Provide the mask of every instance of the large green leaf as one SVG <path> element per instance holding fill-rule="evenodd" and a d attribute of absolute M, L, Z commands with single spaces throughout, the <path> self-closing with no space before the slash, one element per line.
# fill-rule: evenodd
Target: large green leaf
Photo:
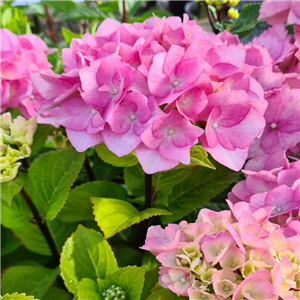
<path fill-rule="evenodd" d="M 119 167 L 128 167 L 136 165 L 139 162 L 134 154 L 130 154 L 120 157 L 116 156 L 115 154 L 110 151 L 104 143 L 101 144 L 96 146 L 95 149 L 100 158 L 105 162 L 114 166 Z"/>
<path fill-rule="evenodd" d="M 120 185 L 115 183 L 104 181 L 97 181 L 86 183 L 74 188 L 70 193 L 65 204 L 63 208 L 59 213 L 57 217 L 64 222 L 70 222 L 86 220 L 93 220 L 94 218 L 92 207 L 90 200 L 91 197 L 95 197 L 116 198 L 126 200 L 128 196 L 124 188 Z"/>
<path fill-rule="evenodd" d="M 2 294 L 17 292 L 32 295 L 37 298 L 40 298 L 44 295 L 55 280 L 59 273 L 59 268 L 54 269 L 50 269 L 38 266 L 17 266 L 6 269 L 2 277 Z"/>
<path fill-rule="evenodd" d="M 65 291 L 62 289 L 55 287 L 51 286 L 49 289 L 44 296 L 43 296 L 41 300 L 71 300 L 73 299 L 70 294 Z"/>
<path fill-rule="evenodd" d="M 38 124 L 37 129 L 37 130 L 34 135 L 33 140 L 33 142 L 31 148 L 31 156 L 33 156 L 39 152 L 45 145 L 47 138 L 50 134 L 51 130 L 51 126 L 47 124 Z"/>
<path fill-rule="evenodd" d="M 162 287 L 158 284 L 152 291 L 151 295 L 146 299 L 149 300 L 188 300 L 188 297 L 179 296 L 168 289 Z"/>
<path fill-rule="evenodd" d="M 129 190 L 133 195 L 137 197 L 142 196 L 145 194 L 145 174 L 143 170 L 139 164 L 134 166 L 125 168 L 124 171 L 124 179 L 125 183 Z"/>
<path fill-rule="evenodd" d="M 126 294 L 126 299 L 135 300 L 139 300 L 142 290 L 144 281 L 144 277 L 146 268 L 144 267 L 127 266 L 129 267 L 122 268 L 117 271 L 109 276 L 104 280 L 98 278 L 98 282 L 100 295 L 108 289 L 112 285 L 119 286 Z"/>
<path fill-rule="evenodd" d="M 30 195 L 40 214 L 48 220 L 53 220 L 61 209 L 69 192 L 69 190 L 76 178 L 82 166 L 84 159 L 84 154 L 73 150 L 65 149 L 61 150 L 52 151 L 42 155 L 34 161 L 29 169 L 29 177 L 31 188 Z"/>
<path fill-rule="evenodd" d="M 174 214 L 171 216 L 162 216 L 163 225 L 180 219 L 189 213 L 194 209 L 204 204 L 224 190 L 236 177 L 237 173 L 215 162 L 216 170 L 212 170 L 207 168 L 198 167 L 188 179 L 173 188 L 172 192 L 168 200 L 169 204 L 168 210 L 169 210 Z"/>
<path fill-rule="evenodd" d="M 242 11 L 241 11 L 238 19 L 232 20 L 233 25 L 230 29 L 230 32 L 239 36 L 239 38 L 242 38 L 246 36 L 252 32 L 258 24 L 262 23 L 262 21 L 257 21 L 257 19 L 259 15 L 260 4 L 247 4 L 249 5 L 244 5 Z"/>
<path fill-rule="evenodd" d="M 50 222 L 47 222 L 47 226 L 59 252 L 61 252 L 63 246 L 68 237 L 70 237 L 72 233 L 76 230 L 77 226 L 77 222 L 69 223 L 64 223 L 61 221 L 57 219 L 54 220 Z"/>
<path fill-rule="evenodd" d="M 11 231 L 3 226 L 1 226 L 1 256 L 5 255 L 12 252 L 22 245 L 20 243 L 16 238 L 15 238 Z"/>
<path fill-rule="evenodd" d="M 64 280 L 65 284 L 69 291 L 76 295 L 78 283 L 84 278 L 89 278 L 95 280 L 98 278 L 104 278 L 118 269 L 117 263 L 113 253 L 107 241 L 103 238 L 101 234 L 91 229 L 87 229 L 81 225 L 79 225 L 76 231 L 66 242 L 63 248 L 61 259 L 61 274 Z"/>
<path fill-rule="evenodd" d="M 19 177 L 17 177 L 14 181 L 1 183 L 1 201 L 5 201 L 7 202 L 10 207 L 14 196 L 20 192 L 23 186 L 23 179 Z"/>
<path fill-rule="evenodd" d="M 145 277 L 145 281 L 141 297 L 141 299 L 147 299 L 147 297 L 151 294 L 151 290 L 154 288 L 157 283 L 159 279 L 159 267 L 157 267 L 154 269 L 146 272 Z"/>
<path fill-rule="evenodd" d="M 81 4 L 81 3 L 76 5 L 76 7 L 72 9 L 59 14 L 59 19 L 66 20 L 80 20 L 84 19 L 91 20 L 99 20 L 103 19 L 107 16 L 106 15 L 101 9 L 99 6 L 88 6 L 85 4 Z"/>
<path fill-rule="evenodd" d="M 193 168 L 191 167 L 187 167 L 178 169 L 162 172 L 157 173 L 152 175 L 152 181 L 153 193 L 155 193 L 169 189 L 185 180 L 192 174 Z M 124 171 L 124 177 L 125 183 L 129 190 L 134 196 L 139 197 L 145 195 L 145 174 L 139 164 L 134 166 L 125 168 Z"/>
<path fill-rule="evenodd" d="M 124 242 L 110 242 L 111 246 L 114 251 L 115 256 L 117 260 L 119 268 L 120 267 L 125 267 L 129 265 L 140 265 L 142 260 L 143 255 L 142 254 L 138 249 L 130 247 Z"/>
<path fill-rule="evenodd" d="M 92 300 L 90 299 L 97 300 L 102 300 L 102 298 L 100 296 L 98 285 L 95 281 L 88 278 L 85 278 L 81 280 L 78 285 L 78 300 Z"/>
<path fill-rule="evenodd" d="M 8 204 L 8 203 L 4 201 L 1 201 L 1 224 L 6 227 L 9 228 L 16 228 L 25 227 L 29 222 L 32 217 L 32 214 L 28 206 L 25 201 L 21 195 L 22 194 L 16 194 L 13 199 L 11 206 L 10 208 Z"/>
<path fill-rule="evenodd" d="M 131 204 L 125 201 L 115 199 L 105 198 L 92 198 L 91 200 L 94 205 L 94 211 L 95 219 L 100 227 L 104 234 L 105 238 L 108 238 L 121 231 L 129 227 L 134 224 L 138 223 L 143 220 L 147 219 L 153 216 L 162 215 L 170 215 L 170 212 L 162 209 L 150 208 L 140 212 Z"/>
<path fill-rule="evenodd" d="M 67 12 L 70 10 L 74 9 L 76 6 L 76 4 L 72 1 L 61 0 L 59 1 L 50 1 L 42 0 L 41 3 L 48 6 L 52 8 L 56 11 L 61 12 Z"/>
<path fill-rule="evenodd" d="M 22 294 L 14 293 L 12 294 L 7 294 L 3 296 L 0 296 L 0 299 L 3 300 L 39 300 L 37 299 L 32 296 L 26 296 L 23 292 Z"/>
<path fill-rule="evenodd" d="M 36 253 L 43 255 L 51 255 L 51 252 L 47 243 L 39 228 L 36 224 L 33 224 L 28 221 L 27 224 L 22 227 L 14 228 L 13 231 L 14 233 L 24 246 L 29 250 Z"/>

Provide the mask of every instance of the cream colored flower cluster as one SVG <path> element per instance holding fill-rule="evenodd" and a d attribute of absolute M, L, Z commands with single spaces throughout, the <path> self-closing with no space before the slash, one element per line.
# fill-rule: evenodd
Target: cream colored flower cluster
<path fill-rule="evenodd" d="M 35 133 L 37 125 L 36 122 L 36 118 L 34 118 L 27 120 L 21 116 L 19 116 L 13 120 L 10 113 L 6 113 L 1 115 L 0 120 L 0 151 L 1 159 L 0 157 L 1 169 L 0 182 L 8 182 L 13 180 L 16 176 L 18 172 L 18 169 L 21 164 L 20 160 L 30 156 L 31 152 L 31 146 L 33 141 L 33 137 Z"/>

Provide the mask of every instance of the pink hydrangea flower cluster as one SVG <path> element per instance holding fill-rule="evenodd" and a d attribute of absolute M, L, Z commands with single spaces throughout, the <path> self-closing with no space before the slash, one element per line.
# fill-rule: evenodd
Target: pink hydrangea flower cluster
<path fill-rule="evenodd" d="M 40 105 L 34 95 L 34 91 L 30 77 L 30 73 L 39 74 L 43 72 L 50 74 L 53 73 L 51 69 L 52 65 L 48 62 L 47 55 L 53 52 L 53 50 L 48 48 L 46 44 L 38 37 L 34 35 L 27 35 L 17 36 L 6 29 L 0 29 L 1 43 L 0 55 L 1 57 L 1 69 L 0 73 L 1 83 L 1 113 L 7 110 L 5 109 L 18 107 L 23 115 L 27 118 L 35 116 Z"/>
<path fill-rule="evenodd" d="M 219 35 L 205 34 L 195 21 L 191 21 L 185 16 L 183 22 L 177 17 L 159 19 L 155 17 L 148 19 L 144 23 L 122 24 L 107 18 L 100 26 L 93 37 L 88 32 L 80 39 L 74 39 L 68 49 L 64 49 L 62 53 L 65 73 L 61 75 L 51 75 L 31 76 L 36 88 L 43 101 L 39 111 L 38 122 L 64 126 L 70 141 L 79 152 L 102 142 L 116 155 L 123 156 L 134 151 L 145 172 L 150 173 L 171 169 L 180 163 L 190 164 L 190 148 L 200 141 L 205 149 L 219 162 L 234 170 L 240 170 L 248 156 L 248 150 L 254 139 L 260 136 L 265 126 L 264 114 L 268 103 L 264 98 L 264 89 L 250 73 L 253 67 L 248 61 L 247 48 L 240 44 L 237 37 L 225 32 Z M 266 51 L 263 56 L 272 63 L 272 60 Z M 263 51 L 263 47 L 259 46 L 257 51 Z"/>
<path fill-rule="evenodd" d="M 201 210 L 195 223 L 188 224 L 185 220 L 178 224 L 169 224 L 164 230 L 159 226 L 153 226 L 149 228 L 145 244 L 142 249 L 152 252 L 161 264 L 159 281 L 162 286 L 169 289 L 178 295 L 188 296 L 190 300 L 200 300 L 205 299 L 214 300 L 221 299 L 242 300 L 246 299 L 265 300 L 275 300 L 279 299 L 290 300 L 298 300 L 300 295 L 300 237 L 299 232 L 291 236 L 278 225 L 269 221 L 272 208 L 268 207 L 255 210 L 250 205 L 243 203 L 233 204 L 228 200 L 231 211 L 216 212 L 206 209 Z M 298 220 L 296 225 L 300 227 L 300 223 Z"/>
<path fill-rule="evenodd" d="M 289 227 L 289 224 L 285 224 L 286 219 L 291 222 L 295 219 L 299 219 L 300 201 L 300 161 L 289 163 L 284 157 L 277 154 L 272 156 L 272 160 L 265 162 L 265 169 L 259 171 L 255 170 L 257 165 L 251 161 L 245 166 L 249 167 L 243 171 L 246 177 L 246 179 L 239 182 L 234 186 L 228 197 L 232 202 L 236 203 L 240 201 L 244 201 L 250 205 L 253 210 L 264 207 L 272 207 L 271 217 L 275 217 L 278 216 L 276 223 L 280 224 L 284 222 L 285 227 Z M 294 233 L 300 234 L 300 227 L 295 227 Z M 261 160 L 258 165 L 264 165 Z M 284 167 L 278 166 L 284 163 Z"/>

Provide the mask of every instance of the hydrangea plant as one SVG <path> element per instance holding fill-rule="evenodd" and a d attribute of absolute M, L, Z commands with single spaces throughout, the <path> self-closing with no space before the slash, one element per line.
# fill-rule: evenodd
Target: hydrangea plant
<path fill-rule="evenodd" d="M 59 9 L 51 0 L 35 6 L 51 26 L 49 8 L 55 11 L 57 18 L 93 18 L 92 10 L 104 17 L 99 27 L 91 26 L 90 31 L 66 39 L 69 43 L 61 52 L 63 72 L 53 72 L 47 56 L 54 51 L 38 36 L 1 29 L 1 212 L 3 270 L 1 300 L 15 299 L 137 300 L 209 299 L 214 300 L 295 300 L 300 298 L 300 221 L 299 164 L 300 126 L 299 27 L 299 1 L 265 1 L 260 5 L 246 5 L 239 15 L 233 8 L 239 1 L 202 1 L 215 32 L 207 33 L 190 18 L 148 16 L 143 22 L 137 22 L 133 17 L 139 3 L 121 1 L 108 3 L 98 2 L 87 8 L 83 4 L 65 1 Z M 245 45 L 239 40 L 265 19 L 270 27 Z M 113 13 L 118 5 L 124 22 L 120 24 Z"/>

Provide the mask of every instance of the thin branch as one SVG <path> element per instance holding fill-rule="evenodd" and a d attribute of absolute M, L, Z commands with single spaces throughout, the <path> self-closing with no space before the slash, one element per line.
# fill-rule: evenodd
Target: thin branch
<path fill-rule="evenodd" d="M 126 5 L 126 1 L 124 0 L 122 0 L 123 15 L 123 16 L 122 20 L 124 24 L 125 23 L 127 22 L 127 18 Z"/>
<path fill-rule="evenodd" d="M 207 3 L 204 2 L 203 4 L 206 10 L 208 16 L 209 22 L 214 33 L 217 34 L 219 33 L 219 30 L 216 29 L 213 24 L 214 22 L 213 17 L 208 7 Z"/>
<path fill-rule="evenodd" d="M 35 223 L 37 224 L 42 233 L 46 240 L 51 252 L 53 257 L 58 265 L 59 265 L 60 261 L 60 255 L 56 247 L 55 243 L 47 226 L 46 225 L 45 220 L 42 219 L 38 212 L 38 211 L 33 202 L 27 193 L 24 188 L 21 190 L 21 194 L 26 202 L 32 213 L 34 218 Z"/>
<path fill-rule="evenodd" d="M 88 176 L 90 180 L 91 181 L 95 181 L 95 178 L 91 167 L 87 156 L 86 157 L 84 163 L 85 168 L 87 172 Z"/>
<path fill-rule="evenodd" d="M 47 5 L 44 5 L 46 16 L 46 22 L 49 29 L 51 39 L 54 44 L 56 44 L 56 40 L 52 24 L 52 22 L 48 7 Z"/>

